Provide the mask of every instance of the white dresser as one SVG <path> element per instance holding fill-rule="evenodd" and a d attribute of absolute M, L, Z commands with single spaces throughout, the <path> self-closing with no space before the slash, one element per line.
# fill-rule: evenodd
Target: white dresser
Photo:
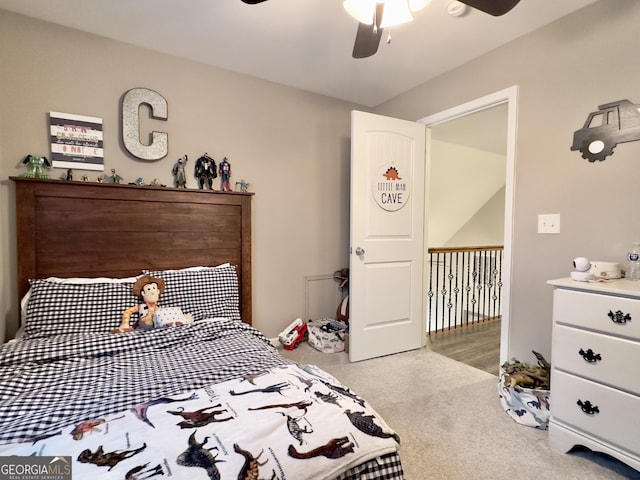
<path fill-rule="evenodd" d="M 549 425 L 549 439 L 552 450 L 566 452 L 576 445 L 582 445 L 592 450 L 606 453 L 640 471 L 640 282 L 631 282 L 623 279 L 602 283 L 578 282 L 568 278 L 548 281 L 554 286 L 551 394 L 551 415 Z"/>

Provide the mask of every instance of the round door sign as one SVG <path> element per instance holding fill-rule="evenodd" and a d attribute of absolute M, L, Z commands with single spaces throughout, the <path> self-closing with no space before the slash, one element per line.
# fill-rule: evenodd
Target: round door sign
<path fill-rule="evenodd" d="M 410 180 L 408 171 L 404 171 L 396 165 L 388 164 L 379 168 L 373 179 L 372 186 L 372 192 L 376 202 L 381 208 L 387 211 L 396 211 L 402 208 L 408 202 L 410 194 Z"/>

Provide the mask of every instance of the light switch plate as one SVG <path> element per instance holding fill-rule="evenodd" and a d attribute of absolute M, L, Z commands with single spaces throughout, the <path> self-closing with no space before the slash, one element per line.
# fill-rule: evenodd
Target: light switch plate
<path fill-rule="evenodd" d="M 538 214 L 538 228 L 537 232 L 540 234 L 560 234 L 560 214 Z"/>

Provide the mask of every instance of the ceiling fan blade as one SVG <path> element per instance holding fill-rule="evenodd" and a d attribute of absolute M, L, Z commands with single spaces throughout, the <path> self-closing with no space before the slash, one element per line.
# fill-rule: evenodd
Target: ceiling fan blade
<path fill-rule="evenodd" d="M 376 53 L 378 49 L 383 30 L 380 26 L 384 7 L 384 3 L 377 3 L 375 15 L 372 24 L 369 25 L 359 22 L 353 49 L 352 56 L 357 59 L 370 57 Z"/>
<path fill-rule="evenodd" d="M 482 11 L 493 16 L 500 16 L 505 14 L 514 8 L 518 4 L 520 0 L 460 0 L 460 2 L 478 10 Z"/>
<path fill-rule="evenodd" d="M 377 52 L 382 34 L 383 29 L 379 27 L 374 32 L 374 25 L 368 25 L 361 23 L 359 23 L 352 54 L 353 58 L 364 58 L 372 56 Z"/>
<path fill-rule="evenodd" d="M 242 0 L 244 3 L 249 4 L 257 4 L 265 1 L 267 0 Z"/>

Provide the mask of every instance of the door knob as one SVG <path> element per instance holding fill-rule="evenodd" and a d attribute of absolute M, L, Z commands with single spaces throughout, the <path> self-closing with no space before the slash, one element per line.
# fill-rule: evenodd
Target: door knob
<path fill-rule="evenodd" d="M 356 255 L 358 256 L 362 256 L 365 252 L 365 250 L 363 248 L 359 247 L 357 247 L 355 251 Z"/>

